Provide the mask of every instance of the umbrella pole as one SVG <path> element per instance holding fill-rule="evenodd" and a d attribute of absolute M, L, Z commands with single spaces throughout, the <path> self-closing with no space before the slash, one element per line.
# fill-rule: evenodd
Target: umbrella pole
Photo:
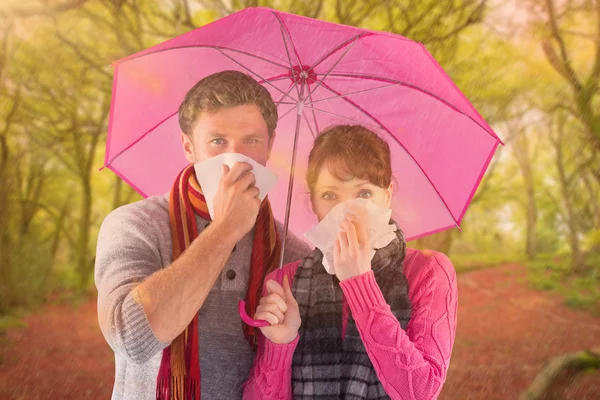
<path fill-rule="evenodd" d="M 284 228 L 282 242 L 282 247 L 279 267 L 276 272 L 278 281 L 282 282 L 283 264 L 284 257 L 289 224 L 291 203 L 292 197 L 294 177 L 296 156 L 301 120 L 304 104 L 304 99 L 303 95 L 307 76 L 301 73 L 300 77 L 302 81 L 301 87 L 299 93 L 299 100 L 297 104 L 297 117 L 294 138 L 293 151 L 290 172 L 286 205 L 286 211 L 284 223 Z M 238 312 L 243 322 L 253 327 L 261 327 L 270 326 L 269 322 L 260 320 L 256 320 L 250 317 L 246 311 L 246 304 L 244 300 L 240 300 L 238 303 Z"/>
<path fill-rule="evenodd" d="M 300 100 L 297 106 L 297 116 L 291 164 L 286 205 L 286 210 L 282 241 L 282 247 L 279 268 L 281 270 L 283 266 L 285 250 L 289 225 L 291 207 L 291 203 L 293 192 L 293 188 L 296 158 L 299 133 L 303 108 L 304 103 L 302 97 L 304 86 L 304 81 L 300 93 Z"/>

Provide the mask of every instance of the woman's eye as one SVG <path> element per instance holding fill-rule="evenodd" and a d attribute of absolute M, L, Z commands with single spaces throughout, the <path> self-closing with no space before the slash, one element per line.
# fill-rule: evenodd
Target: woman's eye
<path fill-rule="evenodd" d="M 368 190 L 364 190 L 359 193 L 359 197 L 367 199 L 371 197 L 372 196 L 372 192 Z"/>
<path fill-rule="evenodd" d="M 323 194 L 322 197 L 325 200 L 334 200 L 336 195 L 330 192 L 327 192 Z"/>

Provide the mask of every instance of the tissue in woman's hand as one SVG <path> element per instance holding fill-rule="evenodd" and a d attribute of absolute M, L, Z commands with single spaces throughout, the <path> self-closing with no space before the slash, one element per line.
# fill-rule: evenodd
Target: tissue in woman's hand
<path fill-rule="evenodd" d="M 237 162 L 247 162 L 253 166 L 252 173 L 254 173 L 256 180 L 256 187 L 261 191 L 258 197 L 261 201 L 266 197 L 268 192 L 274 187 L 279 176 L 251 158 L 238 153 L 223 153 L 219 155 L 200 163 L 194 165 L 196 175 L 203 192 L 211 218 L 214 218 L 214 198 L 221 179 L 221 168 L 224 163 L 230 168 Z"/>
<path fill-rule="evenodd" d="M 387 246 L 396 236 L 396 226 L 389 223 L 392 211 L 390 209 L 380 208 L 371 201 L 366 199 L 359 198 L 338 204 L 314 228 L 305 233 L 305 237 L 316 247 L 320 249 L 323 253 L 323 264 L 328 273 L 335 274 L 333 263 L 333 258 L 334 244 L 340 229 L 339 225 L 346 216 L 349 211 L 349 205 L 354 204 L 365 212 L 366 220 L 361 221 L 366 224 L 371 249 L 371 260 L 375 254 L 375 250 Z"/>

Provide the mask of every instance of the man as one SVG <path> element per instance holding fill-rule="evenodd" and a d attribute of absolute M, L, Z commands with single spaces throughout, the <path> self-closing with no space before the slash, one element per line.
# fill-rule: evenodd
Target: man
<path fill-rule="evenodd" d="M 256 302 L 265 271 L 277 263 L 280 247 L 272 238 L 276 228 L 282 238 L 282 224 L 273 221 L 267 199 L 261 203 L 250 163 L 235 163 L 231 169 L 223 167 L 221 181 L 214 200 L 214 220 L 210 222 L 192 167 L 188 166 L 177 179 L 169 195 L 152 197 L 114 210 L 103 222 L 98 239 L 95 278 L 98 294 L 99 323 L 106 340 L 115 353 L 116 371 L 112 400 L 169 399 L 182 391 L 200 394 L 203 400 L 241 399 L 243 382 L 247 379 L 253 360 L 252 329 L 242 324 L 237 312 L 237 302 L 244 298 Z M 272 148 L 277 120 L 277 109 L 268 91 L 249 76 L 236 71 L 225 71 L 203 78 L 188 93 L 179 110 L 182 145 L 187 160 L 193 164 L 227 152 L 242 153 L 265 166 Z M 285 248 L 285 263 L 302 258 L 311 251 L 305 243 L 290 235 Z"/>

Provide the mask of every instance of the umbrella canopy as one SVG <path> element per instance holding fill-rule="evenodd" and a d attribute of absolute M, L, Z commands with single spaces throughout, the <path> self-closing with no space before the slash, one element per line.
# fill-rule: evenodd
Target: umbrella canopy
<path fill-rule="evenodd" d="M 497 147 L 502 142 L 421 43 L 396 35 L 334 24 L 264 8 L 249 8 L 116 62 L 105 164 L 143 196 L 159 195 L 168 192 L 175 177 L 187 164 L 181 147 L 178 108 L 188 90 L 201 78 L 223 70 L 245 71 L 267 88 L 278 106 L 279 117 L 276 140 L 267 166 L 281 177 L 269 196 L 275 217 L 284 221 L 286 209 L 290 212 L 289 229 L 299 236 L 318 223 L 310 208 L 305 175 L 309 152 L 319 131 L 334 124 L 361 124 L 375 131 L 390 144 L 396 188 L 392 202 L 393 217 L 409 240 L 459 225 L 471 199 Z M 295 160 L 295 182 L 290 194 L 291 209 L 287 206 L 291 160 Z"/>

